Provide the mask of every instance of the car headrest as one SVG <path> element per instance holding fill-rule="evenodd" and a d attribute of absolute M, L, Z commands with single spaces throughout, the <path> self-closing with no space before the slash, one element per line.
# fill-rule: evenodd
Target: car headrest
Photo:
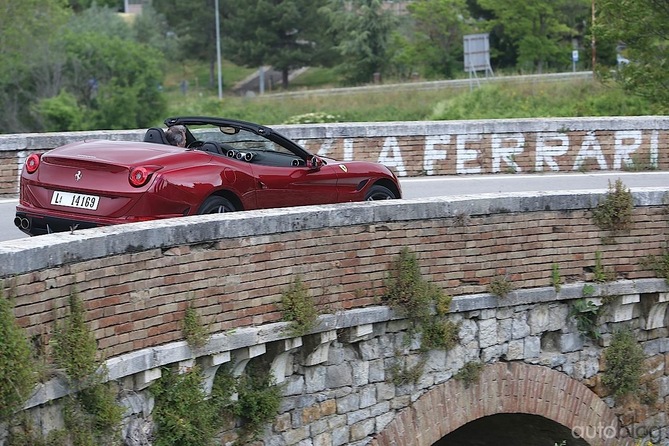
<path fill-rule="evenodd" d="M 161 144 L 169 144 L 165 135 L 164 131 L 160 128 L 149 128 L 146 133 L 143 140 L 145 142 L 149 142 Z"/>

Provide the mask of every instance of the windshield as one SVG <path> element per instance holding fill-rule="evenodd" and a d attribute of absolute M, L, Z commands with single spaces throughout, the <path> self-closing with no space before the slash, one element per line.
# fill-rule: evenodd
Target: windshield
<path fill-rule="evenodd" d="M 208 141 L 218 143 L 227 149 L 242 151 L 263 151 L 277 152 L 294 155 L 290 150 L 264 137 L 243 129 L 234 134 L 224 133 L 221 129 L 208 126 L 187 126 L 197 141 L 207 142 Z"/>

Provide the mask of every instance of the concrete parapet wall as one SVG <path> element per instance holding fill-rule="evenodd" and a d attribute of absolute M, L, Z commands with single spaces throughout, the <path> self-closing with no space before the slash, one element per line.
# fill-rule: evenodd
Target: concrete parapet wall
<path fill-rule="evenodd" d="M 669 169 L 669 118 L 662 116 L 638 117 L 572 118 L 462 121 L 401 122 L 393 123 L 348 123 L 276 126 L 277 130 L 297 141 L 312 152 L 342 160 L 369 160 L 385 164 L 401 176 L 500 173 L 566 172 L 579 171 L 639 169 Z M 126 130 L 34 134 L 0 135 L 0 195 L 15 195 L 18 191 L 18 175 L 29 152 L 47 150 L 67 143 L 89 139 L 141 140 L 145 130 Z"/>
<path fill-rule="evenodd" d="M 189 217 L 48 235 L 0 243 L 0 274 L 6 294 L 16 297 L 15 315 L 32 336 L 50 332 L 57 315 L 65 311 L 69 294 L 75 290 L 83 300 L 100 348 L 109 357 L 182 339 L 180 322 L 190 299 L 216 332 L 280 321 L 280 296 L 298 276 L 319 304 L 334 311 L 378 305 L 391 262 L 404 246 L 416 252 L 425 277 L 455 296 L 486 292 L 494 278 L 505 277 L 516 290 L 550 286 L 553 265 L 558 265 L 564 281 L 591 281 L 598 254 L 602 265 L 618 278 L 632 280 L 656 276 L 640 261 L 650 255 L 662 256 L 666 243 L 667 215 L 663 189 L 636 190 L 633 229 L 612 236 L 593 225 L 590 209 L 598 203 L 601 195 L 590 193 L 550 193 L 533 196 L 520 194 L 394 201 L 280 209 Z"/>

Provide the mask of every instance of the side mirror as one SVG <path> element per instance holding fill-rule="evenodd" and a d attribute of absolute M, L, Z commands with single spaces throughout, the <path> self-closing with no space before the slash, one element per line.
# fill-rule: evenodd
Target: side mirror
<path fill-rule="evenodd" d="M 314 170 L 319 170 L 324 164 L 323 160 L 317 156 L 313 155 L 310 162 L 311 164 L 311 168 Z"/>

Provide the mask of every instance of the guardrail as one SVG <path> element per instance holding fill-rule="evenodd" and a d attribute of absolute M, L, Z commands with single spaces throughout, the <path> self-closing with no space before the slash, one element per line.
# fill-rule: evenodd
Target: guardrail
<path fill-rule="evenodd" d="M 399 91 L 422 91 L 472 88 L 479 85 L 487 83 L 499 84 L 542 83 L 562 82 L 567 81 L 593 79 L 593 71 L 580 71 L 576 72 L 524 75 L 500 76 L 434 81 L 421 81 L 398 83 L 369 85 L 353 87 L 343 87 L 323 89 L 313 89 L 296 91 L 267 93 L 257 98 L 280 99 L 291 97 L 346 95 L 361 93 Z"/>

